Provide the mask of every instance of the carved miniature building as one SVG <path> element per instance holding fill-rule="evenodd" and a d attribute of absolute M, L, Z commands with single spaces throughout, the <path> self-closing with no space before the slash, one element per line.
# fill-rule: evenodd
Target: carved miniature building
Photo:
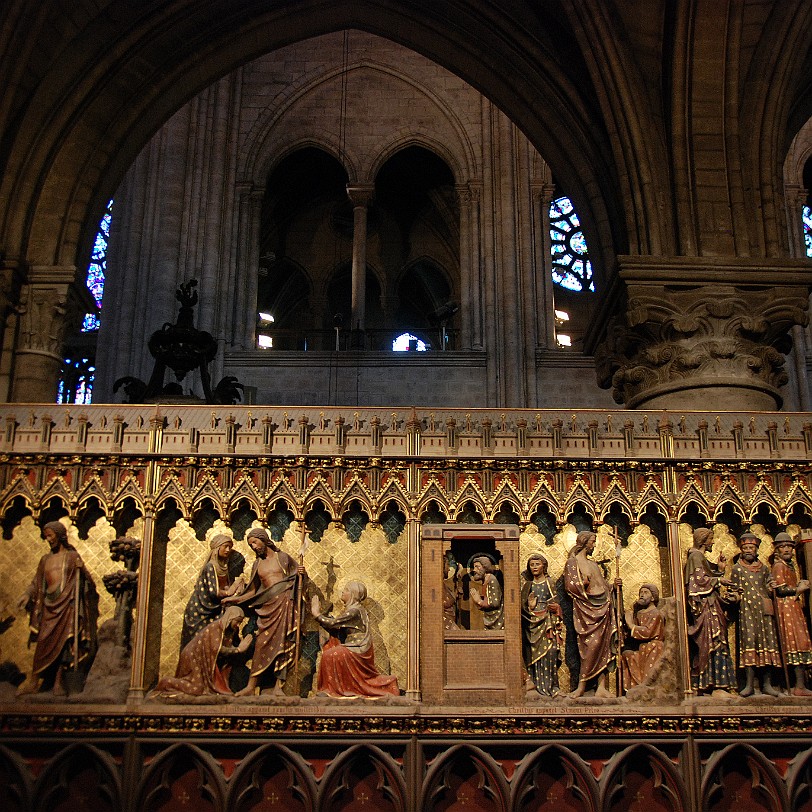
<path fill-rule="evenodd" d="M 729 567 L 742 531 L 756 532 L 765 562 L 779 530 L 805 541 L 812 535 L 812 395 L 808 384 L 810 267 L 801 215 L 812 176 L 812 6 L 803 0 L 660 2 L 447 3 L 335 0 L 81 4 L 11 0 L 0 8 L 0 342 L 0 623 L 14 616 L 0 638 L 0 778 L 3 809 L 171 809 L 252 810 L 812 809 L 812 705 L 802 697 L 709 698 L 692 692 L 683 566 L 694 528 L 709 527 Z M 309 535 L 302 564 L 327 603 L 349 578 L 363 581 L 377 669 L 397 677 L 403 695 L 389 700 L 332 700 L 316 696 L 317 647 L 300 649 L 301 666 L 281 697 L 253 696 L 176 704 L 148 696 L 177 665 L 183 611 L 215 533 L 227 533 L 250 563 L 246 533 L 260 525 L 293 557 Z M 593 560 L 621 576 L 626 610 L 643 583 L 655 583 L 669 608 L 669 685 L 650 700 L 568 698 L 579 663 L 571 606 L 559 592 L 565 636 L 557 697 L 534 696 L 522 667 L 519 599 L 527 558 L 541 550 L 557 589 L 577 532 L 597 532 Z M 17 697 L 13 681 L 32 670 L 26 618 L 14 608 L 46 550 L 41 527 L 61 520 L 99 588 L 100 648 L 82 693 Z M 232 407 L 108 403 L 117 377 L 149 375 L 146 338 L 174 316 L 173 292 L 192 277 L 201 280 L 197 326 L 222 339 L 211 374 L 243 381 L 248 401 Z M 113 198 L 108 275 L 99 333 L 80 332 L 81 317 L 95 309 L 83 277 L 99 217 Z M 472 605 L 469 564 L 476 553 L 491 555 L 504 600 L 504 629 L 488 630 Z M 592 265 L 579 293 L 552 282 L 552 245 L 568 227 L 578 229 Z M 94 404 L 55 403 L 62 364 L 82 356 L 96 371 Z M 462 566 L 456 630 L 442 628 L 445 553 Z M 574 207 L 556 233 L 550 210 L 560 194 Z M 795 554 L 800 572 L 812 572 L 806 543 Z M 409 352 L 390 349 L 404 335 Z"/>

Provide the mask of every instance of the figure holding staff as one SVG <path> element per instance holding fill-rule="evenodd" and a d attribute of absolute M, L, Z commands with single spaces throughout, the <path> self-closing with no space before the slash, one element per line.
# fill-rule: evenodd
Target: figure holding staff
<path fill-rule="evenodd" d="M 254 528 L 247 533 L 248 543 L 257 556 L 248 582 L 240 593 L 222 599 L 222 605 L 241 605 L 248 614 L 253 613 L 256 620 L 255 642 L 251 662 L 248 685 L 236 695 L 252 695 L 257 688 L 280 696 L 290 667 L 294 661 L 296 645 L 297 611 L 296 585 L 300 577 L 307 577 L 304 568 L 276 546 L 264 528 Z"/>

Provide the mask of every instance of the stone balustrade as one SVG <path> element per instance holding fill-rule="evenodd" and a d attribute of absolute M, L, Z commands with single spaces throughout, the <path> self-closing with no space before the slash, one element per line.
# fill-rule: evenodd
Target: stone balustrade
<path fill-rule="evenodd" d="M 685 412 L 602 410 L 397 409 L 174 405 L 49 405 L 9 404 L 0 405 L 0 453 L 10 454 L 237 455 L 458 458 L 462 459 L 632 459 L 804 461 L 812 458 L 812 414 L 769 412 Z"/>

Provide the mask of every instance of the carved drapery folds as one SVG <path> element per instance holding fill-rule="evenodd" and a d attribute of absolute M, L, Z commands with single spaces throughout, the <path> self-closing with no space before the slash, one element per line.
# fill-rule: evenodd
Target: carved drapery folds
<path fill-rule="evenodd" d="M 704 408 L 711 402 L 716 409 L 773 409 L 782 405 L 780 389 L 787 381 L 784 355 L 792 347 L 788 332 L 795 324 L 807 324 L 806 306 L 812 272 L 808 264 L 789 261 L 768 266 L 737 261 L 735 265 L 690 258 L 648 264 L 644 258 L 621 257 L 620 278 L 626 282 L 624 311 L 610 319 L 604 341 L 595 353 L 599 385 L 611 389 L 615 401 L 629 408 Z"/>

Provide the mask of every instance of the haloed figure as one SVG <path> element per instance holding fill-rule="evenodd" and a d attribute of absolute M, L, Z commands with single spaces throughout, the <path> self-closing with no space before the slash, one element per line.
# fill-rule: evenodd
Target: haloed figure
<path fill-rule="evenodd" d="M 540 694 L 551 697 L 556 695 L 559 689 L 558 674 L 563 646 L 563 625 L 560 606 L 557 601 L 553 583 L 547 572 L 547 559 L 540 553 L 534 553 L 528 559 L 521 592 L 521 599 L 524 663 L 535 688 Z"/>

